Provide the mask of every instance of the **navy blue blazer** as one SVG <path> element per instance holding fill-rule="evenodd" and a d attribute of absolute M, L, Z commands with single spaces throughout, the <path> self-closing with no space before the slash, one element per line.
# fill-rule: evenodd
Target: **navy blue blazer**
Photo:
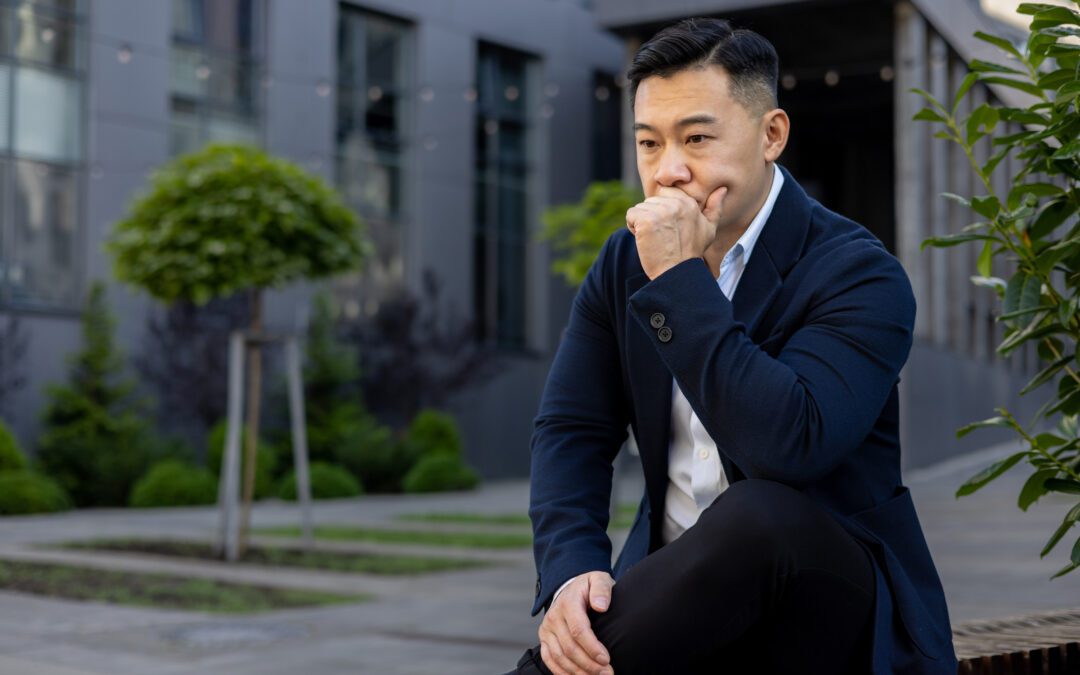
<path fill-rule="evenodd" d="M 725 297 L 703 259 L 686 260 L 650 282 L 642 269 L 633 236 L 624 228 L 607 241 L 580 288 L 547 379 L 532 439 L 530 512 L 538 574 L 533 615 L 550 605 L 553 593 L 569 578 L 590 570 L 610 571 L 616 579 L 662 544 L 673 377 L 717 446 L 725 473 L 732 482 L 746 478 L 768 479 L 795 487 L 827 509 L 870 553 L 876 567 L 873 674 L 957 673 L 945 598 L 907 487 L 901 484 L 897 382 L 911 347 L 915 305 L 908 278 L 899 263 L 867 229 L 827 209 L 809 197 L 784 168 L 785 181 L 731 301 Z M 629 424 L 637 441 L 647 487 L 633 526 L 613 569 L 607 533 L 613 460 L 626 437 Z M 654 313 L 664 314 L 668 340 L 649 324 Z"/>

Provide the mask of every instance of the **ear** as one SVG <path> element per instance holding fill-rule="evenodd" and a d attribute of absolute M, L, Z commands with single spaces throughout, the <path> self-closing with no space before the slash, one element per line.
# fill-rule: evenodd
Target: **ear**
<path fill-rule="evenodd" d="M 786 145 L 790 128 L 790 120 L 784 109 L 776 108 L 764 114 L 762 119 L 763 141 L 763 157 L 766 162 L 773 162 L 779 158 Z"/>

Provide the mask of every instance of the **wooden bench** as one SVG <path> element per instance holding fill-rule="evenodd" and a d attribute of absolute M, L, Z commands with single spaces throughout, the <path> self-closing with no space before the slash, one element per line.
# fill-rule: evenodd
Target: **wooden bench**
<path fill-rule="evenodd" d="M 954 647 L 960 663 L 958 675 L 1080 675 L 1080 609 L 1022 615 L 992 620 L 971 621 L 953 626 Z"/>

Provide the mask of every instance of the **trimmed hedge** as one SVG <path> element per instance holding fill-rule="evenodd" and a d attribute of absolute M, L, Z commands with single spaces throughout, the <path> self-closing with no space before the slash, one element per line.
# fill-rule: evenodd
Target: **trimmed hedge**
<path fill-rule="evenodd" d="M 460 458 L 462 454 L 462 442 L 456 419 L 448 414 L 432 409 L 423 409 L 413 419 L 408 429 L 407 442 L 418 450 L 421 455 L 443 455 Z"/>
<path fill-rule="evenodd" d="M 479 478 L 477 474 L 457 457 L 441 454 L 436 454 L 421 458 L 405 477 L 403 481 L 404 491 L 412 493 L 457 490 L 466 490 L 475 488 L 479 482 Z"/>
<path fill-rule="evenodd" d="M 0 472 L 0 515 L 17 515 L 63 511 L 71 507 L 71 501 L 66 492 L 54 481 L 46 476 L 26 470 Z"/>
<path fill-rule="evenodd" d="M 24 470 L 27 468 L 27 460 L 22 452 L 16 439 L 13 435 L 1 421 L 0 424 L 0 472 Z"/>
<path fill-rule="evenodd" d="M 309 470 L 311 493 L 313 499 L 328 499 L 352 497 L 362 493 L 362 486 L 352 474 L 341 467 L 321 462 L 315 462 L 310 465 Z M 295 471 L 291 471 L 280 481 L 278 489 L 278 495 L 282 500 L 297 501 L 297 491 Z"/>
<path fill-rule="evenodd" d="M 130 506 L 140 508 L 213 504 L 217 499 L 217 480 L 208 470 L 176 460 L 166 460 L 154 465 L 133 487 L 129 501 Z"/>

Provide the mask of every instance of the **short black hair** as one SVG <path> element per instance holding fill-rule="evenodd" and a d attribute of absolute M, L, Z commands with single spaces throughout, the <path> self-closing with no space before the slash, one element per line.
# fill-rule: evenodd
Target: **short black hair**
<path fill-rule="evenodd" d="M 711 18 L 687 18 L 662 29 L 638 50 L 627 72 L 632 107 L 639 83 L 650 76 L 668 77 L 684 70 L 714 65 L 722 66 L 730 78 L 730 95 L 753 114 L 761 114 L 777 106 L 778 56 L 772 44 L 762 36 L 748 29 L 734 29 L 727 20 Z"/>

